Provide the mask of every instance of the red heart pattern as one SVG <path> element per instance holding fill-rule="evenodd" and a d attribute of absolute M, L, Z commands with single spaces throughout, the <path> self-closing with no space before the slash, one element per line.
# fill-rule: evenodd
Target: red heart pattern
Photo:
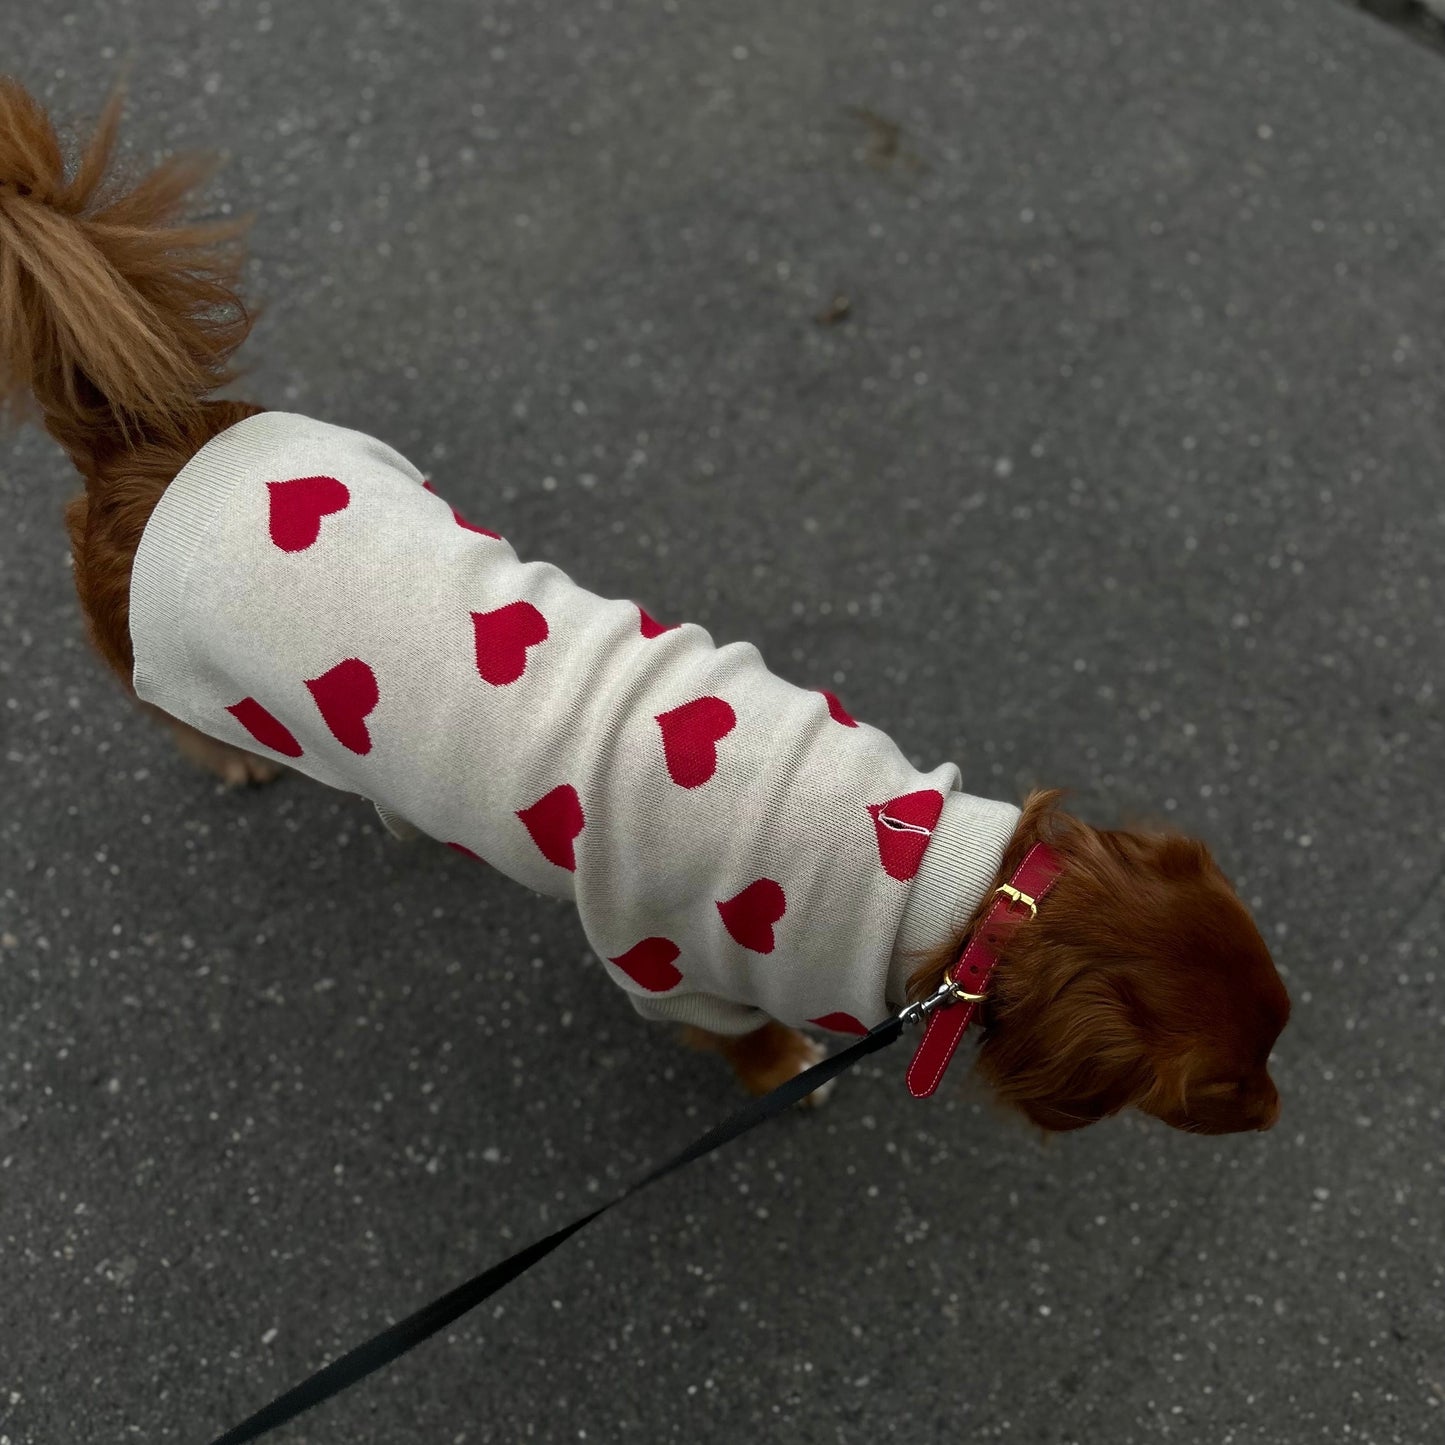
<path fill-rule="evenodd" d="M 379 701 L 378 684 L 372 668 L 360 659 L 350 658 L 342 661 L 318 677 L 304 680 L 327 727 L 341 745 L 359 756 L 371 752 L 372 742 L 365 721 Z"/>
<path fill-rule="evenodd" d="M 548 792 L 528 807 L 518 811 L 516 815 L 527 829 L 538 849 L 550 862 L 569 871 L 576 871 L 574 843 L 584 826 L 585 820 L 577 791 L 571 784 L 562 784 Z"/>
<path fill-rule="evenodd" d="M 522 676 L 528 664 L 527 649 L 548 639 L 549 629 L 545 617 L 532 603 L 519 600 L 489 612 L 471 614 L 474 628 L 476 668 L 483 680 L 497 686 L 510 685 Z"/>
<path fill-rule="evenodd" d="M 717 902 L 716 906 L 727 931 L 736 942 L 753 952 L 769 955 L 775 948 L 774 925 L 785 915 L 786 899 L 783 888 L 773 879 L 759 878 L 731 898 Z"/>
<path fill-rule="evenodd" d="M 226 708 L 257 743 L 286 757 L 297 758 L 303 756 L 303 748 L 291 732 L 263 706 L 252 697 L 247 697 Z"/>
<path fill-rule="evenodd" d="M 699 788 L 715 776 L 719 765 L 718 744 L 737 727 L 737 715 L 726 699 L 704 694 L 657 716 L 668 775 L 680 788 Z M 506 687 L 526 674 L 530 651 L 551 635 L 546 617 L 530 602 L 519 600 L 488 612 L 472 613 L 477 674 L 488 684 Z M 300 553 L 317 544 L 325 518 L 348 508 L 352 492 L 336 477 L 314 476 L 267 482 L 270 539 L 286 553 Z M 374 745 L 366 721 L 379 703 L 380 691 L 374 670 L 354 656 L 305 682 L 328 729 L 343 747 L 364 757 Z M 889 876 L 904 882 L 915 877 L 944 805 L 941 793 L 927 789 L 866 806 L 874 823 L 881 866 Z M 540 853 L 554 865 L 576 872 L 576 842 L 586 823 L 577 788 L 562 783 L 516 813 Z M 732 897 L 715 902 L 725 931 L 742 947 L 761 955 L 771 954 L 777 946 L 776 928 L 787 912 L 787 897 L 779 882 L 759 877 Z M 669 938 L 649 935 L 608 961 L 637 986 L 651 993 L 669 992 L 683 982 L 679 946 Z M 247 696 L 226 709 L 258 744 L 285 757 L 300 758 L 304 749 L 290 730 L 255 698 Z M 807 1021 L 821 1029 L 864 1036 L 868 1027 L 850 1013 L 835 1010 Z M 835 723 L 853 729 L 859 725 L 833 692 L 818 688 Z M 660 623 L 636 603 L 640 636 L 650 640 L 678 626 Z M 451 508 L 457 527 L 500 541 L 498 532 L 475 525 Z M 446 846 L 480 864 L 487 861 L 465 844 L 450 841 Z"/>
<path fill-rule="evenodd" d="M 715 696 L 705 695 L 656 716 L 661 731 L 667 771 L 674 782 L 685 788 L 696 788 L 707 782 L 715 773 L 717 766 L 717 742 L 733 730 L 737 722 L 735 711 L 726 701 Z"/>
<path fill-rule="evenodd" d="M 838 698 L 831 691 L 818 689 L 826 701 L 830 715 L 835 721 L 846 727 L 854 728 L 858 726 L 857 722 L 846 710 Z"/>
<path fill-rule="evenodd" d="M 809 1023 L 833 1032 L 863 1035 L 868 1032 L 867 1027 L 851 1014 L 844 1012 L 833 1012 L 817 1018 L 809 1019 Z"/>
<path fill-rule="evenodd" d="M 865 805 L 875 824 L 880 861 L 888 875 L 902 882 L 915 876 L 942 810 L 944 801 L 941 793 L 933 790 L 922 790 L 895 798 L 883 804 Z"/>
<path fill-rule="evenodd" d="M 350 491 L 339 479 L 327 476 L 314 476 L 267 483 L 269 504 L 269 530 L 272 541 L 281 550 L 292 553 L 306 550 L 318 540 L 323 518 L 346 508 L 350 501 Z"/>
<path fill-rule="evenodd" d="M 639 615 L 639 627 L 642 637 L 649 639 L 676 628 L 679 624 L 660 624 L 639 604 L 634 604 L 637 608 Z"/>
<path fill-rule="evenodd" d="M 502 540 L 499 534 L 494 531 L 475 525 L 464 518 L 460 512 L 455 509 L 451 509 L 453 518 L 456 524 L 463 529 L 498 540 Z M 434 496 L 438 495 L 429 480 L 423 482 L 423 488 Z"/>
<path fill-rule="evenodd" d="M 683 974 L 675 967 L 675 961 L 680 953 L 679 947 L 669 939 L 661 937 L 647 937 L 622 954 L 609 960 L 639 986 L 650 992 L 663 992 L 673 988 L 682 981 Z"/>

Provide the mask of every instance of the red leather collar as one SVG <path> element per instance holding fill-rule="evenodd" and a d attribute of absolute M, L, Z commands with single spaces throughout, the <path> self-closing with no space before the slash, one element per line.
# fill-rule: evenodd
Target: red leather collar
<path fill-rule="evenodd" d="M 927 1026 L 907 1073 L 908 1090 L 916 1098 L 927 1098 L 936 1091 L 964 1033 L 986 991 L 988 981 L 998 961 L 995 949 L 1018 926 L 1034 918 L 1038 905 L 1062 872 L 1063 863 L 1045 843 L 1035 843 L 1008 883 L 995 891 L 993 904 L 955 963 L 948 969 L 940 989 L 941 1002 L 928 1013 Z"/>

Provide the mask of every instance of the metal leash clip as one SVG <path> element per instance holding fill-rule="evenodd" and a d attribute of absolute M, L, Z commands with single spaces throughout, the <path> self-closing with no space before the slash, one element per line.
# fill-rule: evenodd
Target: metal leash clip
<path fill-rule="evenodd" d="M 985 995 L 967 991 L 954 981 L 951 967 L 944 975 L 943 980 L 932 995 L 912 1002 L 902 1009 L 897 1016 L 901 1023 L 910 1024 L 926 1022 L 928 1016 L 940 1007 L 958 1002 L 983 1003 Z"/>

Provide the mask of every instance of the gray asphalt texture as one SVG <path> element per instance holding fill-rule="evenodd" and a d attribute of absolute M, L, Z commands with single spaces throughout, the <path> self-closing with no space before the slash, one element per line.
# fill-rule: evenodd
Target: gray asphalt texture
<path fill-rule="evenodd" d="M 228 153 L 212 204 L 256 213 L 249 287 L 263 305 L 243 394 L 379 434 L 426 468 L 456 505 L 593 589 L 758 645 L 774 669 L 891 732 L 917 764 L 956 759 L 970 791 L 1014 799 L 1034 783 L 1069 785 L 1092 820 L 1162 817 L 1205 836 L 1256 911 L 1295 999 L 1276 1061 L 1286 1112 L 1271 1135 L 1204 1140 L 1128 1117 L 1046 1144 L 966 1085 L 919 1105 L 903 1092 L 901 1050 L 850 1076 L 822 1114 L 790 1116 L 626 1206 L 444 1336 L 277 1438 L 298 1444 L 497 1441 L 1406 1442 L 1445 1439 L 1445 889 L 1442 548 L 1445 543 L 1445 60 L 1353 8 L 1323 0 L 1020 0 L 656 3 L 86 3 L 51 9 L 0 5 L 0 58 L 61 114 L 88 118 L 128 57 L 131 154 L 213 145 Z M 0 1445 L 205 1441 L 350 1344 L 623 1184 L 736 1104 L 727 1070 L 636 1019 L 589 953 L 573 912 L 432 846 L 393 843 L 364 804 L 297 779 L 233 796 L 190 769 L 89 655 L 72 595 L 59 509 L 75 480 L 35 429 L 5 439 L 0 472 Z"/>

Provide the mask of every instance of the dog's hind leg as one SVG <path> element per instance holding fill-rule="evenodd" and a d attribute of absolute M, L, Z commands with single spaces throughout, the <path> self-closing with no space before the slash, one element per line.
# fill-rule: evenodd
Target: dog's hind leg
<path fill-rule="evenodd" d="M 99 500 L 83 494 L 73 499 L 65 512 L 75 563 L 75 578 L 93 643 L 133 697 L 131 677 L 134 665 L 129 632 L 129 597 L 132 563 L 145 523 L 167 485 L 169 467 L 154 471 L 137 465 L 122 492 Z M 202 733 L 151 704 L 142 702 L 141 709 L 171 730 L 183 755 L 233 788 L 268 783 L 286 770 L 281 764 Z"/>

